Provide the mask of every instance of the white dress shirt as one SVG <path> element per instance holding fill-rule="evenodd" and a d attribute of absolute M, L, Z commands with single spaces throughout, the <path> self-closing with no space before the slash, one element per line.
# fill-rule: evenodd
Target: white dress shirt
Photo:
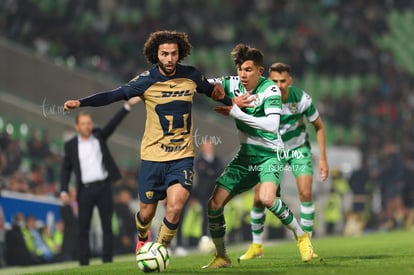
<path fill-rule="evenodd" d="M 95 136 L 91 135 L 88 139 L 82 139 L 78 135 L 78 155 L 80 164 L 81 174 L 82 181 L 84 184 L 96 181 L 104 180 L 108 177 L 108 173 L 104 167 L 103 162 L 103 157 L 99 141 Z"/>

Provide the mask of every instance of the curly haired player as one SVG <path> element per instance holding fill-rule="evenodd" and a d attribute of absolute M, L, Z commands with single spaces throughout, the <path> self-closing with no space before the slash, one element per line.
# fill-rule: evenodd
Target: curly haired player
<path fill-rule="evenodd" d="M 155 66 L 137 76 L 127 83 L 113 90 L 95 94 L 79 100 L 69 100 L 64 103 L 64 108 L 69 109 L 86 106 L 102 106 L 121 100 L 126 100 L 132 97 L 140 96 L 146 107 L 146 121 L 145 130 L 141 146 L 141 164 L 138 189 L 139 199 L 139 210 L 135 217 L 138 236 L 136 251 L 149 239 L 149 229 L 157 208 L 158 202 L 166 198 L 166 212 L 156 241 L 166 246 L 169 245 L 176 233 L 182 210 L 189 197 L 193 182 L 193 173 L 194 147 L 193 142 L 192 103 L 195 90 L 227 105 L 232 105 L 231 100 L 225 95 L 220 85 L 211 85 L 195 67 L 178 64 L 191 53 L 192 47 L 186 33 L 166 30 L 151 33 L 144 45 L 143 52 L 149 62 Z"/>

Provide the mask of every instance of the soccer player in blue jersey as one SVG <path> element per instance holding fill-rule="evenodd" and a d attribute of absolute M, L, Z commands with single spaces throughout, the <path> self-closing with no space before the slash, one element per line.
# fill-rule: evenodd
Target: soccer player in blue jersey
<path fill-rule="evenodd" d="M 139 210 L 135 218 L 138 235 L 136 254 L 144 243 L 149 240 L 149 229 L 157 208 L 158 202 L 166 198 L 166 213 L 159 230 L 158 236 L 156 241 L 168 247 L 176 233 L 182 210 L 189 197 L 193 182 L 193 170 L 194 148 L 193 141 L 192 104 L 195 91 L 205 94 L 213 99 L 228 105 L 232 104 L 231 100 L 225 95 L 221 85 L 211 85 L 195 67 L 178 64 L 191 53 L 192 46 L 189 41 L 186 33 L 171 31 L 159 31 L 151 33 L 144 45 L 143 52 L 149 62 L 155 66 L 137 76 L 127 83 L 113 90 L 95 94 L 78 100 L 69 100 L 64 103 L 65 110 L 86 106 L 102 106 L 121 100 L 127 100 L 132 97 L 140 96 L 146 107 L 146 121 L 145 130 L 141 146 L 141 164 L 138 189 L 139 199 Z"/>
<path fill-rule="evenodd" d="M 285 169 L 285 165 L 289 165 L 289 168 L 295 177 L 300 201 L 300 224 L 303 230 L 311 236 L 313 231 L 315 215 L 315 207 L 312 196 L 313 166 L 312 154 L 305 123 L 305 119 L 309 121 L 314 127 L 319 150 L 319 173 L 320 177 L 324 182 L 327 178 L 329 173 L 329 167 L 326 154 L 325 129 L 323 122 L 318 111 L 315 107 L 310 96 L 300 88 L 293 86 L 293 79 L 290 73 L 290 66 L 286 64 L 278 62 L 271 65 L 269 69 L 269 79 L 273 81 L 279 88 L 282 94 L 282 104 L 283 106 L 280 121 L 280 132 L 284 145 L 283 156 L 279 156 L 283 162 L 281 172 Z M 251 219 L 252 238 L 252 243 L 247 251 L 238 259 L 243 260 L 247 260 L 262 256 L 264 253 L 263 238 L 263 233 L 266 214 L 264 205 L 259 202 L 259 186 L 256 185 L 253 206 L 250 213 Z M 314 252 L 313 257 L 319 257 Z"/>
<path fill-rule="evenodd" d="M 313 256 L 313 247 L 307 233 L 303 231 L 292 212 L 281 199 L 278 191 L 280 183 L 282 162 L 276 154 L 283 149 L 283 143 L 279 133 L 279 123 L 282 110 L 282 95 L 278 87 L 270 80 L 263 77 L 263 55 L 261 51 L 243 44 L 239 44 L 232 50 L 231 55 L 237 69 L 237 76 L 228 76 L 218 80 L 222 85 L 226 94 L 235 102 L 241 98 L 250 98 L 254 99 L 248 107 L 241 109 L 236 103 L 232 106 L 217 106 L 215 110 L 224 115 L 229 115 L 234 118 L 239 132 L 240 147 L 238 153 L 227 166 L 222 174 L 216 181 L 216 185 L 208 204 L 208 216 L 210 233 L 216 248 L 216 254 L 210 263 L 202 268 L 223 268 L 231 266 L 231 260 L 227 254 L 225 242 L 226 224 L 224 214 L 224 207 L 234 196 L 249 190 L 257 184 L 261 186 L 258 197 L 260 203 L 281 220 L 286 227 L 291 230 L 296 238 L 302 260 L 306 262 L 311 260 Z"/>

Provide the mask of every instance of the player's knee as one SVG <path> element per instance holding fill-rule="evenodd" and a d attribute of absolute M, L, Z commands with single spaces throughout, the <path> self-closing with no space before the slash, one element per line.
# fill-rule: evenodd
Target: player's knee
<path fill-rule="evenodd" d="M 179 215 L 182 211 L 183 207 L 183 204 L 181 203 L 172 203 L 168 205 L 166 210 L 167 212 L 175 215 Z"/>
<path fill-rule="evenodd" d="M 150 209 L 140 209 L 139 213 L 139 217 L 141 221 L 145 224 L 151 221 L 155 215 L 155 211 L 153 211 Z"/>
<path fill-rule="evenodd" d="M 310 190 L 301 190 L 300 195 L 300 200 L 302 201 L 309 202 L 307 201 L 312 201 L 312 191 Z"/>
<path fill-rule="evenodd" d="M 223 204 L 217 201 L 218 200 L 210 199 L 208 203 L 208 209 L 213 210 L 219 210 L 219 209 L 223 208 Z"/>
<path fill-rule="evenodd" d="M 275 199 L 275 197 L 269 196 L 261 196 L 258 204 L 259 206 L 261 205 L 267 207 L 265 208 L 269 208 L 273 206 Z"/>

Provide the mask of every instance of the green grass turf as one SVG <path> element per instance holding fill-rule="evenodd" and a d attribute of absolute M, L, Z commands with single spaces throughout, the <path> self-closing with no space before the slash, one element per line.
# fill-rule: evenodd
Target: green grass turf
<path fill-rule="evenodd" d="M 164 274 L 249 274 L 253 275 L 268 274 L 299 274 L 303 275 L 316 274 L 376 274 L 414 274 L 414 231 L 392 231 L 394 232 L 368 234 L 358 237 L 334 237 L 314 238 L 313 243 L 315 250 L 321 258 L 307 263 L 301 262 L 295 240 L 266 244 L 265 256 L 257 259 L 237 263 L 237 257 L 241 255 L 247 247 L 247 243 L 229 247 L 228 251 L 233 263 L 233 267 L 221 269 L 200 269 L 213 258 L 209 255 L 204 255 L 192 252 L 189 256 L 181 257 L 171 256 L 170 264 Z M 0 269 L 0 274 L 118 274 L 145 274 L 137 268 L 134 255 L 129 256 L 116 257 L 114 262 L 110 264 L 102 264 L 98 259 L 94 259 L 90 266 L 80 267 L 75 262 L 19 268 Z"/>

